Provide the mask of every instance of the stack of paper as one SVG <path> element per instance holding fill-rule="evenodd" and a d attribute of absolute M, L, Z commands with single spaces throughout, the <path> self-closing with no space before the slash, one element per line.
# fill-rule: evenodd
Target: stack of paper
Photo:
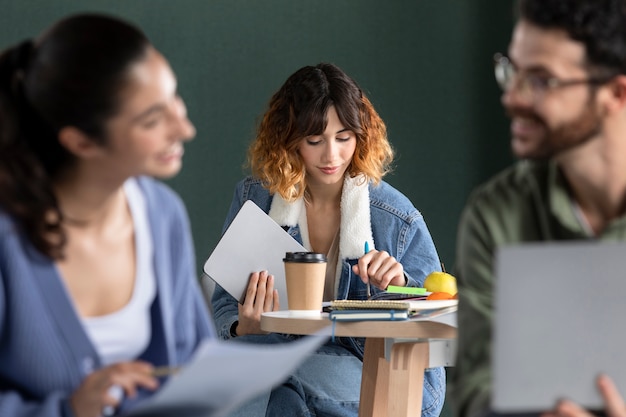
<path fill-rule="evenodd" d="M 331 301 L 330 306 L 331 310 L 328 317 L 332 320 L 343 321 L 372 320 L 405 320 L 410 318 L 423 317 L 431 317 L 456 311 L 458 300 L 434 300 L 412 299 L 405 299 L 403 300 L 337 300 Z"/>
<path fill-rule="evenodd" d="M 405 320 L 409 318 L 409 302 L 397 300 L 335 300 L 330 303 L 331 310 L 329 314 L 329 319 L 337 321 L 383 320 Z"/>

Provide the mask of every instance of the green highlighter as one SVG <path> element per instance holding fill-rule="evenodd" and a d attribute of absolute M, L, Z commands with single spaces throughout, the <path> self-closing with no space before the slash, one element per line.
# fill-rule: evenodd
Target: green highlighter
<path fill-rule="evenodd" d="M 418 295 L 425 295 L 428 293 L 427 292 L 425 288 L 417 287 L 405 287 L 389 285 L 386 290 L 389 293 L 405 294 Z"/>

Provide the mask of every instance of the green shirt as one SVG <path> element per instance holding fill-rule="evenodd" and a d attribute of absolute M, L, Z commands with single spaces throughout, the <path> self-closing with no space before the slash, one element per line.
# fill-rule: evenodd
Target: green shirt
<path fill-rule="evenodd" d="M 453 403 L 459 416 L 471 416 L 488 410 L 490 404 L 491 384 L 491 351 L 493 304 L 493 258 L 496 250 L 500 245 L 536 241 L 587 239 L 593 238 L 587 231 L 585 223 L 580 221 L 575 204 L 570 197 L 564 178 L 554 163 L 542 162 L 520 161 L 474 191 L 471 195 L 460 219 L 457 241 L 457 253 L 455 276 L 457 277 L 460 296 L 458 316 L 459 333 L 457 363 L 452 375 Z M 602 240 L 626 240 L 626 215 L 611 223 L 601 235 L 594 238 Z"/>

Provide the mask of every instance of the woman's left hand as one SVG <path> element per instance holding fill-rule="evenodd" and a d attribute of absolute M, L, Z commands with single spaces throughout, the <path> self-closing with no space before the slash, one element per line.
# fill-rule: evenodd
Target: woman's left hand
<path fill-rule="evenodd" d="M 382 290 L 386 289 L 389 285 L 402 286 L 406 286 L 406 279 L 403 270 L 403 266 L 395 258 L 385 251 L 371 250 L 360 258 L 357 264 L 352 267 L 355 274 L 359 275 L 364 283 L 370 283 Z"/>

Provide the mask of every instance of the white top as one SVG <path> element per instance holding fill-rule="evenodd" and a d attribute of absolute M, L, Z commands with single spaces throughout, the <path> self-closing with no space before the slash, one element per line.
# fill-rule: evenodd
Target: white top
<path fill-rule="evenodd" d="M 83 325 L 101 359 L 103 366 L 122 361 L 136 359 L 148 346 L 151 336 L 151 325 L 150 308 L 156 294 L 156 281 L 152 259 L 153 255 L 152 237 L 148 222 L 146 205 L 144 197 L 134 179 L 130 179 L 124 184 L 124 188 L 134 224 L 136 260 L 135 282 L 132 297 L 126 306 L 116 312 L 103 316 L 82 318 Z"/>

